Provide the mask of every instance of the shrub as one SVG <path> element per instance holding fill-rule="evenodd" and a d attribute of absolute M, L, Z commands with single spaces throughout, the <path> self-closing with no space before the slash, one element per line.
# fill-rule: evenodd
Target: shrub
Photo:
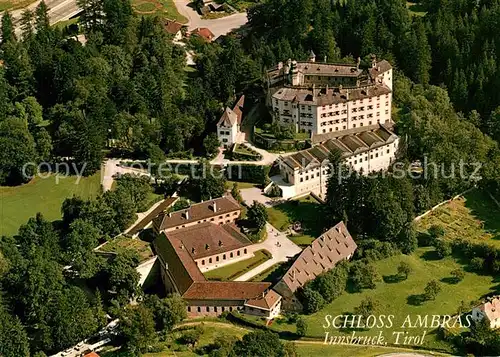
<path fill-rule="evenodd" d="M 485 261 L 484 259 L 479 257 L 474 257 L 476 258 L 471 259 L 470 264 L 470 268 L 476 272 L 483 271 L 485 265 Z"/>
<path fill-rule="evenodd" d="M 445 257 L 451 255 L 452 251 L 451 244 L 447 241 L 443 239 L 437 239 L 435 244 L 436 250 L 437 253 L 440 258 L 444 258 Z"/>

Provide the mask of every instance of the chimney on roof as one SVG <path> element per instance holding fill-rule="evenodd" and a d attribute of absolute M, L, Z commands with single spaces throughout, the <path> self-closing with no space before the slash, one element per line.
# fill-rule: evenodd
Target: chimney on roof
<path fill-rule="evenodd" d="M 181 243 L 180 245 L 180 249 L 184 250 L 185 248 L 184 244 Z"/>
<path fill-rule="evenodd" d="M 292 279 L 296 280 L 295 279 L 296 275 L 295 273 L 295 270 L 292 270 Z"/>
<path fill-rule="evenodd" d="M 357 64 L 356 67 L 358 71 L 360 66 L 361 60 L 361 59 L 359 56 L 357 59 Z"/>
<path fill-rule="evenodd" d="M 377 59 L 375 54 L 372 54 L 371 57 L 372 64 L 372 68 L 375 68 L 377 63 Z"/>
<path fill-rule="evenodd" d="M 206 244 L 205 246 L 205 250 L 209 250 L 210 249 L 209 244 Z"/>
<path fill-rule="evenodd" d="M 188 221 L 189 219 L 189 209 L 187 209 L 184 214 L 185 217 Z"/>
<path fill-rule="evenodd" d="M 168 217 L 172 217 L 172 212 L 168 212 Z"/>
<path fill-rule="evenodd" d="M 213 211 L 213 212 L 217 212 L 217 206 L 216 201 L 213 201 L 212 207 Z"/>
<path fill-rule="evenodd" d="M 195 254 L 196 251 L 194 247 L 193 247 L 191 251 L 193 255 L 194 254 Z"/>
<path fill-rule="evenodd" d="M 327 57 L 325 54 L 324 59 L 324 63 L 327 63 Z"/>
<path fill-rule="evenodd" d="M 219 247 L 223 246 L 223 243 L 220 239 L 218 243 Z"/>

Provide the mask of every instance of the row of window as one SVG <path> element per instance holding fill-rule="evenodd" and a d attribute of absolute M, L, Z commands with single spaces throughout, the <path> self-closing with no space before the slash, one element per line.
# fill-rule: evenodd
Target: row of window
<path fill-rule="evenodd" d="M 230 131 L 220 131 L 219 134 L 222 135 L 230 135 Z"/>
<path fill-rule="evenodd" d="M 214 312 L 222 312 L 229 311 L 233 311 L 233 306 L 226 307 L 222 306 L 223 307 L 212 306 L 214 307 L 206 306 L 204 308 L 205 312 L 211 312 L 211 310 Z M 193 312 L 195 311 L 195 307 L 193 306 L 188 306 L 187 309 L 188 312 Z M 202 311 L 202 307 L 197 305 L 196 310 L 199 313 L 203 312 Z M 242 309 L 242 307 L 236 307 L 234 309 L 238 310 Z"/>
<path fill-rule="evenodd" d="M 208 264 L 212 264 L 213 263 L 213 259 L 211 256 L 208 260 Z M 230 252 L 229 256 L 230 260 L 232 258 L 234 258 L 234 252 Z M 222 255 L 222 260 L 226 260 L 227 259 L 227 255 L 225 254 Z M 206 263 L 205 259 L 204 258 L 201 262 L 201 264 L 203 267 Z M 241 256 L 241 251 L 239 250 L 236 252 L 236 256 Z M 215 259 L 216 257 L 215 261 L 218 262 L 220 261 L 220 256 L 216 256 Z M 243 251 L 243 254 L 247 254 L 247 250 L 246 247 Z M 198 265 L 198 262 L 197 263 Z"/>
<path fill-rule="evenodd" d="M 364 103 L 364 99 L 359 99 L 359 104 L 363 104 Z M 352 103 L 354 105 L 358 104 L 358 102 L 358 100 L 353 100 Z M 288 106 L 289 105 L 289 101 L 284 101 L 284 106 Z M 278 99 L 275 99 L 275 104 L 277 107 L 279 103 Z M 370 104 L 372 102 L 372 98 L 368 98 L 367 100 Z M 310 105 L 306 107 L 310 111 L 313 109 Z M 305 110 L 306 109 L 305 105 L 301 105 L 301 109 Z M 377 96 L 378 97 L 375 97 L 377 101 L 380 101 L 381 97 Z M 331 110 L 333 108 L 333 104 L 328 106 Z M 389 100 L 389 95 L 388 94 L 384 97 Z M 327 109 L 326 108 L 326 105 L 322 106 L 323 110 Z M 386 106 L 388 106 L 390 102 L 386 101 Z M 335 108 L 338 108 L 339 104 L 335 104 Z M 373 109 L 373 106 L 369 106 L 368 109 Z M 341 104 L 345 107 L 346 103 Z M 364 111 L 364 106 L 363 109 L 359 109 Z M 379 104 L 377 104 L 377 107 L 379 107 Z"/>
<path fill-rule="evenodd" d="M 216 217 L 211 217 L 213 218 L 201 220 L 197 221 L 197 224 L 203 223 L 208 221 L 213 222 L 214 222 Z M 223 220 L 224 219 L 224 215 L 222 215 L 218 217 L 219 220 Z M 185 228 L 185 225 L 180 226 L 176 227 L 176 229 Z M 238 212 L 233 212 L 232 216 L 238 216 Z M 229 213 L 225 215 L 226 218 L 231 217 L 231 214 Z M 226 223 L 230 223 L 231 222 L 231 218 L 230 220 L 226 220 L 225 224 Z M 220 224 L 223 224 L 224 222 L 225 221 L 221 221 Z"/>
<path fill-rule="evenodd" d="M 310 179 L 314 179 L 314 177 L 318 177 L 321 175 L 320 174 L 319 170 L 316 174 L 312 173 L 311 175 L 307 175 L 304 177 L 300 177 L 299 181 L 302 182 L 307 181 Z M 380 154 L 377 152 L 370 154 L 370 159 L 378 158 L 380 156 L 378 155 L 383 156 L 384 154 L 382 149 L 380 153 Z M 359 157 L 359 164 L 363 162 L 363 156 L 361 155 L 365 155 L 364 160 L 368 162 L 368 154 L 359 154 L 360 158 Z M 351 161 L 355 164 L 357 164 L 358 162 L 358 158 L 357 160 L 358 155 L 352 157 L 349 161 Z M 323 171 L 324 176 L 325 175 L 329 175 L 331 171 L 327 169 Z M 388 154 L 390 153 L 390 149 L 386 149 L 386 153 Z"/>

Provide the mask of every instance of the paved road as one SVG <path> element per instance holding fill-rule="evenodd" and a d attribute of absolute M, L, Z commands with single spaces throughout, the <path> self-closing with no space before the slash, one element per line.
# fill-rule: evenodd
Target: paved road
<path fill-rule="evenodd" d="M 189 6 L 191 0 L 173 0 L 179 12 L 188 19 L 188 29 L 192 30 L 199 27 L 207 27 L 213 32 L 216 38 L 221 35 L 225 35 L 232 30 L 236 29 L 247 23 L 247 13 L 239 13 L 229 16 L 217 19 L 205 20 L 207 19 L 202 19 L 195 9 Z"/>
<path fill-rule="evenodd" d="M 268 251 L 272 254 L 272 258 L 234 280 L 238 281 L 247 281 L 259 274 L 265 271 L 274 265 L 281 262 L 285 262 L 302 251 L 301 248 L 294 243 L 284 234 L 280 232 L 274 227 L 271 224 L 267 223 L 266 228 L 268 236 L 264 242 L 253 245 L 249 247 L 250 251 L 253 252 L 264 249 Z"/>
<path fill-rule="evenodd" d="M 78 13 L 79 9 L 76 3 L 76 0 L 45 0 L 46 5 L 49 9 L 49 13 L 50 23 L 53 24 L 58 22 L 67 20 Z M 22 14 L 25 9 L 34 10 L 39 4 L 42 0 L 38 0 L 28 6 L 24 9 L 17 10 L 10 12 L 14 19 L 14 23 L 16 24 L 16 32 L 19 36 L 21 30 L 18 22 Z"/>

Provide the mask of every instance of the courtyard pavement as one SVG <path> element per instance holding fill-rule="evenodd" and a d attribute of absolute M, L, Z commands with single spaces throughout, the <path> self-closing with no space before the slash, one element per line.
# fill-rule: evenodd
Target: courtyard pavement
<path fill-rule="evenodd" d="M 256 187 L 251 188 L 241 189 L 240 190 L 241 195 L 244 201 L 247 205 L 252 205 L 254 201 L 261 203 L 268 208 L 282 203 L 287 201 L 281 198 L 272 198 L 265 196 L 261 189 Z"/>
<path fill-rule="evenodd" d="M 205 27 L 209 28 L 216 38 L 242 26 L 248 22 L 247 13 L 238 13 L 217 19 L 202 19 L 196 10 L 191 6 L 191 0 L 174 0 L 175 5 L 180 13 L 188 19 L 187 25 L 190 31 L 200 27 Z"/>
<path fill-rule="evenodd" d="M 253 252 L 264 249 L 268 251 L 272 254 L 272 258 L 260 265 L 234 280 L 236 281 L 247 281 L 259 274 L 265 271 L 276 264 L 287 261 L 302 251 L 302 249 L 294 243 L 284 234 L 267 222 L 266 227 L 268 237 L 264 242 L 253 245 L 249 247 Z"/>

